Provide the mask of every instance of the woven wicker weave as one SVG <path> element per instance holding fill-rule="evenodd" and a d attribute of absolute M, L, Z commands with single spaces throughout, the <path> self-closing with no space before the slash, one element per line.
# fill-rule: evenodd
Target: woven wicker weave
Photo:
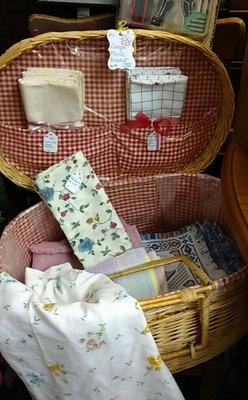
<path fill-rule="evenodd" d="M 246 331 L 248 327 L 248 291 L 247 278 L 248 270 L 244 267 L 238 273 L 214 283 L 205 277 L 201 275 L 202 285 L 140 302 L 144 311 L 149 325 L 163 358 L 173 372 L 189 368 L 213 357 L 225 350 L 238 340 Z M 226 221 L 221 207 L 220 194 L 220 183 L 218 179 L 202 175 L 182 175 L 172 174 L 156 177 L 127 179 L 120 182 L 106 182 L 105 186 L 109 195 L 119 214 L 124 217 L 126 221 L 135 223 L 141 231 L 167 231 L 196 220 L 202 221 L 206 218 L 210 220 L 215 220 L 226 226 Z M 21 214 L 13 220 L 5 230 L 0 241 L 0 268 L 9 272 L 15 277 L 23 281 L 25 268 L 31 264 L 31 254 L 29 250 L 30 245 L 45 240 L 55 240 L 62 239 L 63 235 L 49 210 L 40 202 L 39 204 Z"/>
<path fill-rule="evenodd" d="M 2 96 L 0 102 L 0 170 L 16 184 L 32 190 L 34 177 L 36 173 L 81 148 L 102 180 L 119 215 L 137 226 L 140 231 L 166 232 L 196 220 L 214 220 L 228 226 L 221 205 L 219 180 L 202 175 L 192 175 L 208 166 L 228 134 L 233 112 L 233 93 L 226 71 L 216 56 L 203 46 L 189 39 L 157 31 L 141 31 L 136 31 L 136 59 L 139 66 L 150 66 L 173 65 L 180 66 L 183 72 L 189 76 L 186 103 L 179 128 L 175 127 L 172 135 L 164 138 L 160 152 L 155 155 L 144 151 L 147 130 L 142 130 L 126 135 L 119 128 L 125 120 L 125 74 L 121 71 L 107 71 L 108 46 L 106 40 L 106 32 L 74 32 L 45 34 L 16 44 L 0 58 L 0 88 Z M 198 286 L 141 302 L 149 325 L 163 357 L 173 372 L 189 368 L 218 354 L 229 347 L 242 336 L 248 327 L 248 300 L 247 268 L 242 268 L 238 273 L 214 283 L 200 273 L 202 283 Z M 59 151 L 55 154 L 43 154 L 42 149 L 43 130 L 29 135 L 16 80 L 27 66 L 45 66 L 75 68 L 81 69 L 86 74 L 86 100 L 87 106 L 106 118 L 100 123 L 95 116 L 85 114 L 86 127 L 78 131 L 63 132 L 56 130 L 59 140 Z M 44 240 L 57 240 L 63 236 L 56 222 L 42 203 L 20 214 L 5 230 L 0 241 L 0 269 L 8 271 L 18 279 L 23 280 L 25 267 L 31 264 L 30 245 Z"/>

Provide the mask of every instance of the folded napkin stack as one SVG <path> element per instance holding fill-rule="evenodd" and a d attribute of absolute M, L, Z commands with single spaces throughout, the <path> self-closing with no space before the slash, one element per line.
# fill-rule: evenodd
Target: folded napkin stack
<path fill-rule="evenodd" d="M 201 233 L 216 264 L 221 265 L 226 274 L 230 275 L 238 271 L 241 267 L 245 265 L 244 261 L 236 245 L 231 237 L 222 229 L 220 225 L 215 222 L 204 221 L 202 224 L 198 223 L 195 223 L 197 226 L 200 233 Z"/>
<path fill-rule="evenodd" d="M 123 286 L 126 290 L 128 294 L 134 297 L 138 300 L 163 294 L 168 292 L 167 283 L 163 266 L 158 268 L 142 271 L 112 279 L 117 283 Z M 153 250 L 147 254 L 142 245 L 136 248 L 138 237 L 138 231 L 136 227 L 128 224 L 122 219 L 122 222 L 128 235 L 135 248 L 127 251 L 122 255 L 110 258 L 91 267 L 90 271 L 96 274 L 100 273 L 110 275 L 141 264 L 150 261 L 158 259 L 157 255 Z M 32 268 L 44 271 L 54 266 L 69 262 L 73 268 L 79 269 L 83 268 L 79 261 L 72 252 L 72 249 L 66 239 L 56 242 L 41 242 L 33 245 L 29 248 L 32 254 Z M 141 242 L 140 235 L 138 240 Z"/>
<path fill-rule="evenodd" d="M 187 86 L 188 77 L 182 74 L 181 70 L 177 67 L 139 67 L 127 72 L 127 119 L 135 119 L 136 115 L 141 112 L 153 120 L 154 119 L 166 117 L 180 117 L 182 113 Z"/>
<path fill-rule="evenodd" d="M 22 77 L 18 80 L 24 108 L 28 122 L 34 124 L 76 124 L 81 122 L 83 118 L 84 104 L 84 76 L 82 72 L 78 70 L 50 68 L 33 68 L 31 67 L 22 73 Z"/>

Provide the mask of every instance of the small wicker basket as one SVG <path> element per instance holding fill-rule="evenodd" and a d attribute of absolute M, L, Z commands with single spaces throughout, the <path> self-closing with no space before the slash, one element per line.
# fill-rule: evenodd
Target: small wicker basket
<path fill-rule="evenodd" d="M 33 179 L 37 173 L 81 148 L 100 177 L 117 211 L 127 222 L 135 224 L 139 230 L 145 232 L 168 231 L 197 220 L 214 220 L 229 228 L 221 205 L 220 180 L 205 175 L 195 174 L 202 170 L 211 162 L 228 134 L 233 114 L 233 93 L 227 73 L 218 58 L 204 46 L 188 39 L 163 32 L 137 30 L 135 54 L 138 66 L 178 66 L 189 78 L 186 100 L 180 125 L 173 127 L 172 132 L 162 137 L 161 151 L 155 154 L 147 152 L 145 139 L 149 130 L 143 129 L 123 134 L 121 127 L 125 121 L 125 73 L 121 71 L 111 71 L 107 69 L 108 46 L 105 31 L 55 33 L 45 34 L 16 44 L 0 58 L 0 89 L 2 94 L 0 102 L 0 170 L 15 183 L 33 191 Z M 213 282 L 189 260 L 184 260 L 200 280 L 199 286 L 142 301 L 141 305 L 163 358 L 173 372 L 185 369 L 207 360 L 225 350 L 241 337 L 248 327 L 248 300 L 247 267 L 243 268 L 236 274 L 217 282 Z M 80 69 L 86 74 L 86 104 L 94 113 L 85 114 L 85 128 L 66 130 L 54 129 L 59 138 L 59 149 L 57 153 L 47 154 L 43 152 L 42 143 L 45 131 L 39 130 L 31 134 L 28 130 L 18 88 L 17 79 L 28 66 L 58 67 Z M 22 213 L 7 226 L 0 240 L 0 270 L 5 270 L 20 280 L 24 280 L 24 269 L 31 264 L 30 246 L 43 240 L 58 240 L 64 236 L 45 204 L 41 203 Z M 165 265 L 178 259 L 174 258 L 136 267 L 140 269 Z M 99 121 L 99 115 L 105 117 Z"/>

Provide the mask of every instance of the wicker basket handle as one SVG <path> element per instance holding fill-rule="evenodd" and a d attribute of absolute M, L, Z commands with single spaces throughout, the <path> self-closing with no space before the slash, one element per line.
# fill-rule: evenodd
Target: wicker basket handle
<path fill-rule="evenodd" d="M 169 265 L 177 262 L 181 262 L 185 264 L 189 269 L 195 277 L 196 276 L 201 282 L 201 283 L 207 286 L 209 285 L 214 286 L 214 283 L 208 275 L 201 269 L 188 257 L 183 255 L 175 256 L 156 260 L 144 263 L 124 270 L 115 273 L 107 276 L 112 279 L 119 277 L 146 270 L 160 267 Z"/>
<path fill-rule="evenodd" d="M 195 352 L 203 349 L 207 347 L 209 338 L 209 293 L 214 289 L 215 285 L 211 278 L 190 259 L 186 256 L 180 255 L 152 261 L 132 267 L 120 272 L 117 272 L 109 276 L 111 279 L 122 276 L 128 275 L 137 272 L 169 265 L 178 262 L 184 263 L 195 276 L 200 280 L 204 287 L 196 288 L 188 288 L 181 290 L 178 292 L 170 293 L 164 296 L 157 296 L 157 297 L 141 301 L 140 304 L 144 312 L 145 311 L 150 311 L 158 308 L 186 303 L 197 301 L 199 301 L 199 315 L 201 328 L 200 343 L 189 343 L 189 347 L 180 351 L 171 352 L 169 358 L 177 358 L 181 353 L 186 354 L 190 353 L 193 359 L 195 355 Z"/>

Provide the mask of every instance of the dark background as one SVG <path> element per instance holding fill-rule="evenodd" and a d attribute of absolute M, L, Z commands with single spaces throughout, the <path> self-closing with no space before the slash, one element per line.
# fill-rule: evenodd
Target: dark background
<path fill-rule="evenodd" d="M 182 390 L 186 400 L 248 400 L 248 338 L 244 337 L 241 341 L 228 351 L 215 359 L 190 371 L 186 371 L 175 376 Z M 58 3 L 34 0 L 0 0 L 0 54 L 15 43 L 30 36 L 28 28 L 28 18 L 31 14 L 39 13 L 68 18 L 77 18 L 79 7 L 89 7 L 91 16 L 108 12 L 115 12 L 115 7 L 95 6 L 87 5 L 87 1 L 79 3 Z M 15 186 L 15 185 L 0 176 L 0 222 L 2 227 L 20 211 L 37 202 L 39 198 L 34 194 L 30 193 Z M 7 365 L 0 362 L 0 371 L 6 374 L 7 380 L 2 386 L 0 376 L 0 400 L 31 400 L 24 386 Z M 248 0 L 222 0 L 219 17 L 239 17 L 243 19 L 248 27 Z M 229 72 L 234 88 L 238 91 L 243 62 L 243 50 L 237 47 L 237 52 L 230 64 Z M 216 161 L 208 168 L 207 172 L 218 176 L 220 169 L 220 161 L 217 156 Z"/>

